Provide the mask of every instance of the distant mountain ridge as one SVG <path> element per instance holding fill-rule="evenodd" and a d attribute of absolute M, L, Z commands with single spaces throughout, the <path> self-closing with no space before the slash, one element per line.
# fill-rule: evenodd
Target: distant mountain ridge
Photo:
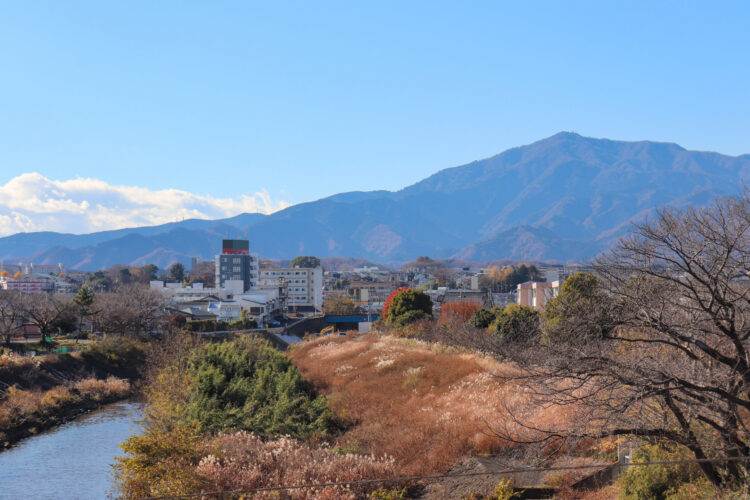
<path fill-rule="evenodd" d="M 64 263 L 69 268 L 96 269 L 118 264 L 142 264 L 150 261 L 163 268 L 176 260 L 188 264 L 191 256 L 210 258 L 218 252 L 220 238 L 233 237 L 249 238 L 252 250 L 270 259 L 286 259 L 302 254 L 324 257 L 352 257 L 386 263 L 405 262 L 421 254 L 439 258 L 452 257 L 482 261 L 501 259 L 556 260 L 585 260 L 613 243 L 635 221 L 641 220 L 657 206 L 703 205 L 718 195 L 736 194 L 741 184 L 750 180 L 750 154 L 734 157 L 708 152 L 689 151 L 675 144 L 645 141 L 629 142 L 590 138 L 565 131 L 529 145 L 512 148 L 493 157 L 444 170 L 399 191 L 347 192 L 290 207 L 270 215 L 245 214 L 222 220 L 189 220 L 151 227 L 133 228 L 79 235 L 52 233 L 22 233 L 0 239 L 0 259 L 6 262 Z"/>

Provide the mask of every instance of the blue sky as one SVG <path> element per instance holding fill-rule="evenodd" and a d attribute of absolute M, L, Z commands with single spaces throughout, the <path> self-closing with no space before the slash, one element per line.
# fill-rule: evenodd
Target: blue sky
<path fill-rule="evenodd" d="M 628 140 L 647 139 L 676 142 L 690 149 L 712 150 L 734 155 L 750 152 L 750 2 L 263 2 L 0 2 L 0 187 L 23 174 L 38 173 L 45 180 L 97 179 L 111 185 L 180 190 L 206 199 L 234 200 L 263 191 L 273 210 L 278 202 L 298 203 L 349 190 L 400 189 L 441 169 L 465 163 L 569 129 L 588 136 Z"/>

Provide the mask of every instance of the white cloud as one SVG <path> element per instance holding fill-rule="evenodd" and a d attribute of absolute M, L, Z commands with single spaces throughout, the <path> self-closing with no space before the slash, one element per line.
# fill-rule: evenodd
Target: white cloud
<path fill-rule="evenodd" d="M 271 213 L 289 206 L 286 202 L 272 200 L 267 192 L 263 190 L 236 198 L 219 198 L 199 195 L 174 189 L 155 190 L 134 186 L 116 186 L 97 179 L 79 178 L 63 181 L 51 180 L 37 173 L 28 173 L 17 176 L 0 187 L 0 235 L 34 231 L 50 231 L 80 233 L 166 223 L 191 218 L 212 219 L 229 217 L 246 212 Z"/>

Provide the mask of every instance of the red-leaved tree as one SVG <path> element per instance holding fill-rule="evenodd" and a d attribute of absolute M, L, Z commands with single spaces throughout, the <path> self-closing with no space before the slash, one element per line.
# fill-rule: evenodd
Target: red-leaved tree
<path fill-rule="evenodd" d="M 389 311 L 394 298 L 401 292 L 410 289 L 407 287 L 402 287 L 393 291 L 388 297 L 384 303 L 381 313 L 381 317 L 384 321 L 388 319 Z"/>

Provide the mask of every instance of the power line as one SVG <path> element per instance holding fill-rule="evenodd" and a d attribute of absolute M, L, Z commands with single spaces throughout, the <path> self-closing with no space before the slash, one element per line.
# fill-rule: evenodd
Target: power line
<path fill-rule="evenodd" d="M 659 465 L 672 465 L 723 462 L 729 462 L 750 461 L 750 456 L 735 457 L 675 460 L 608 464 L 552 467 L 548 468 L 530 468 L 508 469 L 502 471 L 447 474 L 424 476 L 409 476 L 392 478 L 337 482 L 297 485 L 266 487 L 242 490 L 231 490 L 179 495 L 171 495 L 151 497 L 144 497 L 137 500 L 175 500 L 196 498 L 225 495 L 233 495 L 288 490 L 324 488 L 328 487 L 394 483 L 424 480 L 446 479 L 468 477 L 503 475 L 519 473 L 534 472 L 568 471 L 573 470 L 596 469 L 611 467 L 623 467 Z"/>

